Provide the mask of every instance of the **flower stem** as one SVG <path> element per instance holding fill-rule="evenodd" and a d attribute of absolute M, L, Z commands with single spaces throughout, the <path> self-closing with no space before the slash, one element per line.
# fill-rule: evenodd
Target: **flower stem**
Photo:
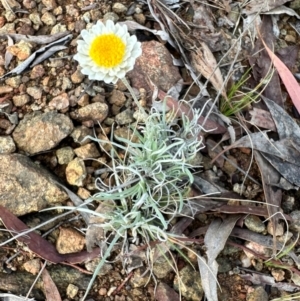
<path fill-rule="evenodd" d="M 125 76 L 123 79 L 122 77 L 122 81 L 126 87 L 129 91 L 132 96 L 134 101 L 141 112 L 145 113 L 145 109 L 142 107 L 137 98 L 131 86 Z"/>

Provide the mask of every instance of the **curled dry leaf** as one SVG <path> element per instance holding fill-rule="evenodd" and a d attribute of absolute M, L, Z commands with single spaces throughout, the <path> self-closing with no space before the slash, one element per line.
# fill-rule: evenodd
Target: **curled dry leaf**
<path fill-rule="evenodd" d="M 53 42 L 70 34 L 69 30 L 65 32 L 61 32 L 56 34 L 50 35 L 37 35 L 37 36 L 18 34 L 9 34 L 11 33 L 5 34 L 0 34 L 0 38 L 5 38 L 8 36 L 11 38 L 16 42 L 23 41 L 38 44 L 48 44 Z"/>
<path fill-rule="evenodd" d="M 190 54 L 192 67 L 210 81 L 215 89 L 218 91 L 221 91 L 222 97 L 227 98 L 222 75 L 215 58 L 208 46 L 204 42 L 200 42 L 201 47 L 195 51 L 191 51 Z"/>

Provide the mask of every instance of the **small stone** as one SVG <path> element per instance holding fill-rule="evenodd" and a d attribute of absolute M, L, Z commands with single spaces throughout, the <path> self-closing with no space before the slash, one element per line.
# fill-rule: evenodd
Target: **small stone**
<path fill-rule="evenodd" d="M 40 259 L 33 259 L 28 261 L 23 264 L 23 268 L 28 272 L 34 275 L 37 275 L 39 272 L 41 268 L 41 263 Z"/>
<path fill-rule="evenodd" d="M 7 47 L 7 51 L 16 56 L 17 56 L 18 59 L 22 61 L 28 58 L 31 54 L 32 45 L 28 42 L 22 41 L 14 45 L 10 46 Z"/>
<path fill-rule="evenodd" d="M 85 239 L 84 237 L 81 233 L 76 230 L 72 228 L 65 228 L 61 227 L 60 230 L 58 238 L 56 243 L 56 247 L 57 251 L 61 254 L 67 254 L 82 251 L 85 245 Z"/>
<path fill-rule="evenodd" d="M 269 234 L 277 236 L 283 236 L 284 232 L 284 228 L 282 223 L 277 223 L 276 228 L 276 230 L 274 234 L 274 231 L 273 224 L 270 220 L 267 225 L 267 230 Z"/>
<path fill-rule="evenodd" d="M 0 136 L 0 154 L 8 154 L 13 153 L 16 149 L 16 147 L 13 139 L 9 136 Z"/>
<path fill-rule="evenodd" d="M 300 212 L 299 210 L 295 210 L 290 213 L 290 217 L 292 218 L 292 222 L 290 226 L 290 229 L 298 232 L 299 234 L 300 232 Z"/>
<path fill-rule="evenodd" d="M 276 282 L 282 282 L 285 278 L 285 274 L 284 270 L 280 269 L 273 268 L 271 271 L 271 273 L 274 278 Z"/>
<path fill-rule="evenodd" d="M 84 126 L 77 126 L 73 131 L 70 136 L 73 138 L 74 142 L 78 143 L 82 145 L 84 145 L 90 143 L 91 140 L 87 138 L 88 139 L 83 139 L 87 136 L 92 136 L 93 134 L 93 130 Z"/>
<path fill-rule="evenodd" d="M 56 24 L 52 29 L 50 33 L 52 35 L 59 33 L 66 32 L 67 30 L 67 29 L 66 25 L 63 25 L 59 23 L 60 24 Z"/>
<path fill-rule="evenodd" d="M 235 166 L 231 164 L 228 160 L 225 160 L 222 170 L 228 174 L 228 175 L 232 175 L 236 170 L 237 168 L 235 167 L 239 165 L 238 164 L 237 161 L 235 157 L 229 155 L 228 158 L 229 160 L 236 164 L 235 165 Z"/>
<path fill-rule="evenodd" d="M 268 295 L 262 286 L 257 286 L 259 287 L 251 288 L 251 289 L 247 294 L 246 301 L 268 301 Z"/>
<path fill-rule="evenodd" d="M 245 219 L 244 221 L 247 228 L 252 231 L 259 233 L 261 233 L 265 231 L 266 227 L 265 225 L 258 216 L 252 215 L 248 215 Z"/>
<path fill-rule="evenodd" d="M 145 275 L 145 269 L 143 268 L 139 268 L 135 270 L 134 274 L 130 279 L 130 284 L 135 288 L 141 287 L 145 286 L 148 282 L 149 275 L 148 271 Z"/>
<path fill-rule="evenodd" d="M 42 2 L 45 6 L 47 9 L 47 10 L 51 10 L 57 7 L 56 1 L 54 0 L 42 0 Z"/>
<path fill-rule="evenodd" d="M 79 109 L 78 110 L 78 119 L 83 120 L 81 121 L 89 120 L 93 120 L 99 122 L 101 122 L 107 117 L 108 113 L 108 107 L 107 105 L 103 103 L 97 102 L 98 103 L 93 103 Z"/>
<path fill-rule="evenodd" d="M 88 199 L 91 195 L 89 191 L 86 189 L 82 187 L 79 187 L 77 193 L 77 194 L 80 198 L 84 200 Z"/>
<path fill-rule="evenodd" d="M 42 20 L 41 22 L 40 14 L 38 12 L 34 12 L 29 15 L 29 19 L 31 20 L 33 24 L 38 25 L 42 25 Z"/>
<path fill-rule="evenodd" d="M 170 265 L 170 261 L 171 259 L 163 255 L 163 256 L 158 257 L 156 261 L 154 262 L 153 267 L 153 272 L 155 276 L 159 279 L 161 279 L 167 276 L 173 269 L 171 263 Z"/>
<path fill-rule="evenodd" d="M 30 73 L 30 78 L 33 79 L 42 78 L 45 73 L 45 71 L 43 65 L 37 65 L 33 67 Z"/>
<path fill-rule="evenodd" d="M 83 107 L 88 105 L 89 103 L 89 96 L 88 94 L 84 94 L 78 101 L 79 102 L 77 102 L 79 106 Z"/>
<path fill-rule="evenodd" d="M 88 144 L 87 144 L 78 148 L 74 149 L 75 154 L 79 157 L 83 159 L 92 158 L 97 158 L 101 155 L 100 154 L 95 144 L 94 143 L 90 143 Z"/>
<path fill-rule="evenodd" d="M 277 237 L 278 241 L 284 244 L 286 244 L 286 242 L 287 242 L 293 237 L 293 233 L 288 231 L 287 231 L 281 236 L 279 236 Z"/>
<path fill-rule="evenodd" d="M 162 282 L 160 282 L 157 287 L 157 289 L 155 295 L 155 299 L 158 301 L 179 301 L 180 299 L 180 298 L 177 292 L 166 284 Z"/>
<path fill-rule="evenodd" d="M 76 286 L 72 284 L 69 284 L 66 291 L 68 297 L 72 299 L 74 299 L 76 296 L 79 290 L 80 289 Z"/>
<path fill-rule="evenodd" d="M 130 123 L 134 122 L 133 111 L 131 109 L 127 109 L 123 111 L 115 116 L 115 121 L 120 125 L 130 124 Z"/>
<path fill-rule="evenodd" d="M 56 18 L 53 14 L 49 12 L 46 12 L 42 15 L 41 20 L 45 25 L 52 26 L 56 24 Z"/>
<path fill-rule="evenodd" d="M 24 0 L 23 2 L 23 6 L 27 9 L 32 9 L 36 7 L 36 2 L 32 0 Z"/>
<path fill-rule="evenodd" d="M 100 296 L 105 296 L 107 293 L 107 289 L 105 288 L 100 288 L 98 293 L 99 293 Z"/>
<path fill-rule="evenodd" d="M 296 37 L 295 37 L 292 35 L 289 34 L 285 36 L 284 40 L 287 42 L 296 43 Z"/>
<path fill-rule="evenodd" d="M 28 87 L 26 90 L 27 93 L 35 99 L 41 99 L 42 95 L 42 89 L 38 87 Z"/>
<path fill-rule="evenodd" d="M 66 176 L 67 180 L 70 185 L 79 186 L 83 186 L 83 182 L 85 179 L 87 175 L 87 174 L 84 162 L 83 160 L 79 158 L 76 158 L 69 162 L 66 168 Z"/>
<path fill-rule="evenodd" d="M 10 86 L 0 86 L 0 94 L 6 94 L 13 91 L 13 88 Z"/>
<path fill-rule="evenodd" d="M 117 2 L 113 5 L 112 9 L 115 13 L 120 14 L 124 13 L 127 11 L 127 7 L 124 4 Z"/>
<path fill-rule="evenodd" d="M 13 96 L 13 102 L 16 107 L 21 107 L 25 105 L 30 102 L 30 96 L 27 94 L 23 94 L 19 95 Z"/>
<path fill-rule="evenodd" d="M 144 14 L 142 13 L 137 13 L 139 14 L 134 14 L 134 18 L 136 21 L 138 23 L 142 25 L 144 25 L 146 22 L 146 18 Z"/>
<path fill-rule="evenodd" d="M 5 81 L 6 84 L 14 88 L 18 88 L 21 84 L 22 82 L 20 74 L 19 76 L 17 76 L 11 77 L 6 80 Z"/>
<path fill-rule="evenodd" d="M 107 20 L 111 20 L 115 23 L 119 20 L 119 16 L 116 13 L 112 12 L 110 12 L 106 13 L 103 17 L 103 20 L 104 24 Z"/>
<path fill-rule="evenodd" d="M 194 270 L 193 268 L 188 265 L 183 268 L 183 269 L 179 271 L 179 274 L 175 276 L 174 283 L 174 289 L 181 292 L 182 296 L 184 296 L 187 300 L 196 301 L 202 300 L 203 295 L 203 291 L 199 272 Z"/>
<path fill-rule="evenodd" d="M 95 271 L 101 259 L 99 258 L 97 258 L 85 263 L 85 267 L 88 271 L 93 272 Z M 107 263 L 105 263 L 102 267 L 98 273 L 99 276 L 103 276 L 109 273 L 112 269 L 112 265 Z"/>
<path fill-rule="evenodd" d="M 82 74 L 80 70 L 76 70 L 71 76 L 71 78 L 72 82 L 76 84 L 80 83 L 84 80 L 85 76 L 85 75 Z"/>
<path fill-rule="evenodd" d="M 108 99 L 109 103 L 111 104 L 115 104 L 117 106 L 122 107 L 126 101 L 126 97 L 125 97 L 124 93 L 118 90 L 114 89 L 112 92 L 111 96 Z"/>
<path fill-rule="evenodd" d="M 62 86 L 61 86 L 63 91 L 68 90 L 66 89 L 71 89 L 72 87 L 72 83 L 70 79 L 66 77 L 63 77 L 62 82 L 63 80 Z"/>
<path fill-rule="evenodd" d="M 249 259 L 251 259 L 255 258 L 255 253 L 258 254 L 266 256 L 268 256 L 268 249 L 261 245 L 257 243 L 253 242 L 247 242 L 246 241 L 245 246 L 254 252 L 254 255 L 251 251 L 251 253 L 244 250 L 244 252 Z"/>
<path fill-rule="evenodd" d="M 0 35 L 1 34 L 15 33 L 15 23 L 6 23 L 5 25 L 1 27 L 0 31 Z"/>
<path fill-rule="evenodd" d="M 12 22 L 16 20 L 16 15 L 13 11 L 9 10 L 10 11 L 6 11 L 4 15 L 5 15 L 5 17 L 8 22 Z"/>
<path fill-rule="evenodd" d="M 65 109 L 69 107 L 69 97 L 67 93 L 63 93 L 53 98 L 49 103 L 49 107 L 57 110 L 61 110 Z"/>
<path fill-rule="evenodd" d="M 67 164 L 72 161 L 75 155 L 73 150 L 72 147 L 67 147 L 69 146 L 61 148 L 56 151 L 56 155 L 58 160 L 58 163 L 62 165 L 65 164 Z"/>
<path fill-rule="evenodd" d="M 56 7 L 53 11 L 53 12 L 55 16 L 62 15 L 63 11 L 63 10 L 61 6 Z"/>
<path fill-rule="evenodd" d="M 126 127 L 121 127 L 114 130 L 114 138 L 117 139 L 118 139 L 118 137 L 125 139 L 127 139 L 133 142 L 137 143 L 139 140 L 137 136 L 133 136 L 133 131 L 130 129 Z"/>

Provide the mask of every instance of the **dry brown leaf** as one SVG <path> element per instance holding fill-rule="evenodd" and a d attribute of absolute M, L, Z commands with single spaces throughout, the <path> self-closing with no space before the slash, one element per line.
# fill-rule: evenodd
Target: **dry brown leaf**
<path fill-rule="evenodd" d="M 251 116 L 251 118 L 250 123 L 258 127 L 259 127 L 271 130 L 275 132 L 276 132 L 276 127 L 271 115 L 268 111 L 256 108 L 253 108 L 253 110 L 249 112 Z"/>
<path fill-rule="evenodd" d="M 224 83 L 222 75 L 215 58 L 208 46 L 204 42 L 200 42 L 201 47 L 195 51 L 191 51 L 190 54 L 192 67 L 210 81 L 214 87 L 217 91 L 221 91 L 223 97 L 227 98 L 226 92 L 224 88 Z"/>
<path fill-rule="evenodd" d="M 44 293 L 47 301 L 60 301 L 62 300 L 58 290 L 50 275 L 46 269 L 44 269 L 42 273 L 43 285 L 44 289 Z"/>

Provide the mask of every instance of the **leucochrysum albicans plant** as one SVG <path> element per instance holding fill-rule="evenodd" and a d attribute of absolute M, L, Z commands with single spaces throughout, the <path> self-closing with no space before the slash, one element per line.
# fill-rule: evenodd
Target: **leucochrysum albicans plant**
<path fill-rule="evenodd" d="M 133 243 L 139 240 L 149 246 L 151 241 L 162 242 L 168 242 L 176 237 L 169 231 L 173 220 L 182 214 L 184 206 L 188 206 L 188 198 L 191 185 L 194 181 L 191 161 L 203 146 L 200 134 L 202 127 L 197 123 L 201 113 L 193 109 L 193 120 L 184 115 L 179 120 L 174 112 L 167 114 L 165 106 L 161 113 L 152 108 L 143 124 L 138 124 L 132 128 L 133 136 L 126 138 L 116 138 L 116 143 L 112 136 L 110 141 L 87 137 L 98 142 L 101 148 L 108 143 L 111 148 L 109 155 L 112 160 L 112 164 L 106 168 L 110 178 L 109 184 L 103 182 L 99 177 L 95 183 L 99 191 L 86 201 L 86 205 L 94 201 L 111 206 L 110 210 L 99 212 L 81 207 L 77 211 L 88 213 L 93 217 L 101 218 L 102 222 L 97 225 L 104 235 L 102 258 L 95 271 L 83 299 L 85 299 L 97 275 L 117 243 L 122 242 L 121 254 L 127 250 L 129 241 Z M 141 46 L 135 36 L 130 36 L 125 25 L 114 24 L 111 20 L 105 23 L 99 22 L 88 30 L 84 30 L 80 33 L 83 39 L 78 41 L 78 52 L 74 57 L 80 64 L 82 73 L 88 75 L 89 79 L 115 83 L 120 79 L 124 79 L 126 73 L 133 68 L 136 59 L 141 53 Z M 131 88 L 125 80 L 126 87 Z"/>

